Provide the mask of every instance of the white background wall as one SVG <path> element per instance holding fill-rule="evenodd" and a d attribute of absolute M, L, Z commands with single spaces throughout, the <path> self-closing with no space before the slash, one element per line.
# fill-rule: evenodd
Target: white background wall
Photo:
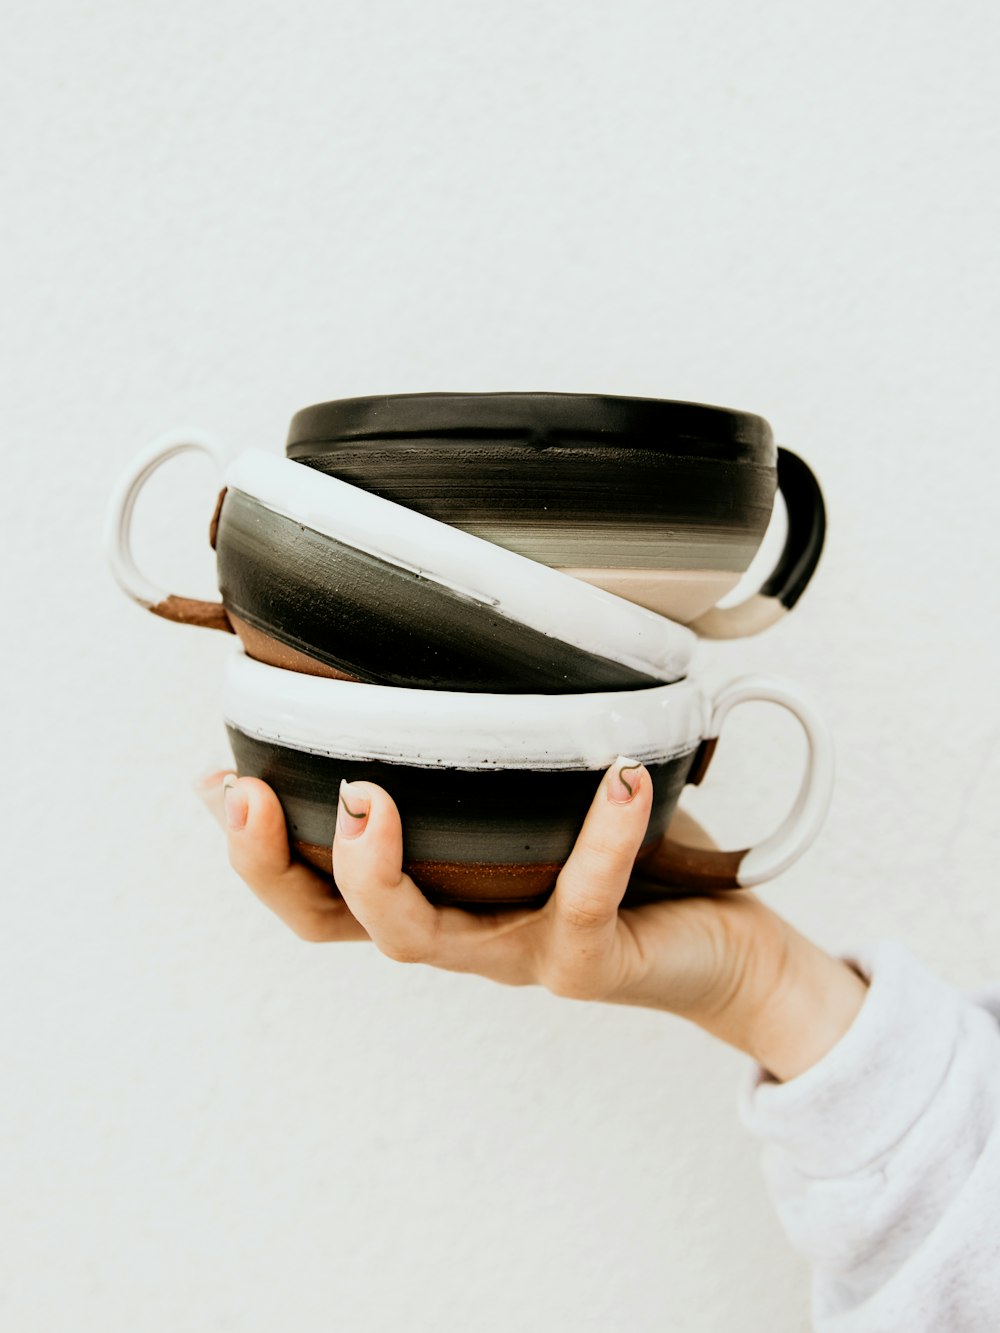
<path fill-rule="evenodd" d="M 997 65 L 1000 12 L 992 3 L 839 4 L 546 0 L 497 3 L 23 3 L 9 8 L 0 107 L 7 168 L 3 212 L 4 932 L 0 1323 L 17 1333 L 508 1329 L 792 1333 L 807 1324 L 807 1276 L 774 1222 L 735 1103 L 746 1060 L 663 1015 L 590 1007 L 388 962 L 365 946 L 306 947 L 265 914 L 226 866 L 220 834 L 197 805 L 190 783 L 227 754 L 218 711 L 225 639 L 144 616 L 113 588 L 99 547 L 104 505 L 115 475 L 148 439 L 180 423 L 212 427 L 230 446 L 280 448 L 293 410 L 322 399 L 381 391 L 544 388 L 683 397 L 759 411 L 822 475 L 832 524 L 819 580 L 790 620 L 755 642 L 705 646 L 698 670 L 709 681 L 754 668 L 780 671 L 812 689 L 837 731 L 838 796 L 820 843 L 765 897 L 831 949 L 892 935 L 961 984 L 1000 974 L 997 706 Z M 779 815 L 801 758 L 793 726 L 763 707 L 736 718 L 696 809 L 723 838 L 754 837 Z M 142 511 L 146 560 L 177 592 L 211 592 L 213 567 L 204 536 L 216 480 L 194 459 L 159 479 Z"/>

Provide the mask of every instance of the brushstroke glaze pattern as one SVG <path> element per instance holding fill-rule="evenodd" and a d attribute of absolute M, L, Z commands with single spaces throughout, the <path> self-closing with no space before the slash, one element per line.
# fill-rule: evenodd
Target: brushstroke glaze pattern
<path fill-rule="evenodd" d="M 604 770 L 552 771 L 498 769 L 473 772 L 444 768 L 431 769 L 375 760 L 347 759 L 307 753 L 253 737 L 231 724 L 227 728 L 239 773 L 262 778 L 278 793 L 293 840 L 303 858 L 329 874 L 340 781 L 369 780 L 385 788 L 399 807 L 404 833 L 404 857 L 407 868 L 428 896 L 438 902 L 517 905 L 534 902 L 551 890 L 560 866 L 569 854 Z M 655 795 L 646 841 L 659 840 L 666 828 L 694 757 L 694 750 L 650 768 Z"/>
<path fill-rule="evenodd" d="M 145 482 L 166 460 L 193 448 L 218 459 L 217 447 L 199 439 L 167 437 L 139 456 L 117 485 L 106 528 L 108 553 L 116 579 L 127 595 L 165 619 L 239 632 L 254 655 L 275 664 L 327 675 L 442 689 L 581 691 L 631 688 L 683 678 L 696 637 L 682 626 L 541 564 L 318 472 L 253 449 L 230 462 L 210 526 L 210 538 L 216 548 L 222 604 L 179 597 L 157 587 L 137 568 L 130 545 L 134 503 Z"/>
<path fill-rule="evenodd" d="M 298 854 L 329 874 L 340 780 L 366 779 L 385 787 L 399 806 L 404 828 L 406 863 L 415 879 L 435 901 L 511 905 L 536 902 L 548 892 L 575 839 L 606 766 L 625 749 L 646 764 L 654 778 L 654 801 L 647 834 L 651 844 L 662 835 L 700 745 L 709 718 L 701 693 L 687 683 L 611 694 L 541 695 L 428 692 L 319 679 L 270 667 L 237 652 L 229 662 L 224 707 L 228 733 L 240 774 L 260 777 L 278 792 Z"/>
<path fill-rule="evenodd" d="M 699 404 L 594 395 L 498 393 L 494 394 L 416 394 L 340 400 L 303 409 L 292 419 L 286 450 L 289 457 L 552 566 L 684 623 L 697 620 L 734 586 L 758 549 L 770 517 L 785 455 L 809 472 L 797 457 L 775 447 L 769 424 L 757 415 Z M 776 612 L 757 602 L 738 617 L 719 612 L 697 630 L 713 638 L 756 632 L 794 604 L 818 563 L 826 523 L 821 494 L 811 473 L 812 487 L 785 494 L 793 524 L 783 556 L 785 565 L 798 565 L 799 580 L 781 581 L 776 570 L 758 596 L 779 602 Z"/>
<path fill-rule="evenodd" d="M 274 512 L 230 485 L 220 514 L 217 550 L 220 591 L 227 611 L 238 622 L 348 677 L 377 683 L 446 690 L 475 689 L 499 693 L 534 689 L 558 692 L 632 688 L 662 683 L 659 677 L 570 645 L 503 614 L 501 610 L 412 570 L 346 545 Z M 247 645 L 262 653 L 262 644 Z"/>
<path fill-rule="evenodd" d="M 226 611 L 254 654 L 275 664 L 291 666 L 307 657 L 324 672 L 378 683 L 450 690 L 585 692 L 660 684 L 683 676 L 695 641 L 689 630 L 541 565 L 329 477 L 258 451 L 247 451 L 227 468 L 227 489 L 214 519 L 219 581 Z"/>
<path fill-rule="evenodd" d="M 610 568 L 661 569 L 716 569 L 739 572 L 747 567 L 768 525 L 775 489 L 774 465 L 678 458 L 610 444 L 580 448 L 552 446 L 544 449 L 490 442 L 474 450 L 446 442 L 407 445 L 375 443 L 362 448 L 352 443 L 288 451 L 295 460 L 546 563 L 559 566 L 589 565 L 598 553 Z"/>
<path fill-rule="evenodd" d="M 759 416 L 690 404 L 572 394 L 415 394 L 338 401 L 301 410 L 292 420 L 286 448 L 288 456 L 546 563 L 562 567 L 600 566 L 625 570 L 718 570 L 737 575 L 746 568 L 766 529 L 775 493 L 775 450 L 769 425 Z"/>

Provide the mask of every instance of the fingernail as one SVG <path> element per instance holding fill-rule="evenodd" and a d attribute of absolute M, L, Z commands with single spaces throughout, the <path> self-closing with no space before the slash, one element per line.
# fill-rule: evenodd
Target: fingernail
<path fill-rule="evenodd" d="M 225 798 L 224 781 L 230 770 L 218 768 L 204 774 L 194 785 L 195 793 L 204 807 L 218 825 L 224 828 L 228 825 L 225 810 Z"/>
<path fill-rule="evenodd" d="M 625 756 L 618 756 L 611 767 L 608 782 L 608 798 L 614 803 L 623 804 L 631 802 L 641 787 L 643 766 L 641 762 Z"/>
<path fill-rule="evenodd" d="M 340 836 L 348 839 L 360 836 L 366 828 L 370 809 L 370 800 L 355 789 L 355 785 L 342 780 L 340 786 L 338 802 L 337 827 Z"/>
<path fill-rule="evenodd" d="M 228 827 L 232 830 L 240 830 L 245 827 L 248 815 L 248 803 L 245 793 L 237 788 L 238 777 L 231 773 L 226 775 L 223 784 L 226 820 Z"/>

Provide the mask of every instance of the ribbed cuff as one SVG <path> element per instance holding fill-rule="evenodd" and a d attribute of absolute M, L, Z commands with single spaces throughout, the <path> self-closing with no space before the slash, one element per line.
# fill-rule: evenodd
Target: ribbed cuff
<path fill-rule="evenodd" d="M 781 1150 L 800 1172 L 815 1177 L 843 1176 L 867 1166 L 898 1142 L 920 1117 L 940 1087 L 956 1049 L 964 996 L 928 971 L 900 944 L 886 940 L 849 961 L 869 980 L 869 991 L 851 1027 L 818 1064 L 786 1083 L 777 1083 L 756 1065 L 740 1095 L 740 1117 L 754 1136 Z"/>

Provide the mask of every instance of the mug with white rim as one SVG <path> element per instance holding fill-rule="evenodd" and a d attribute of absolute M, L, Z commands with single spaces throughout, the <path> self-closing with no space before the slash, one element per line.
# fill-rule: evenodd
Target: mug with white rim
<path fill-rule="evenodd" d="M 621 754 L 646 765 L 653 781 L 654 801 L 636 875 L 633 900 L 748 887 L 771 879 L 797 860 L 813 841 L 825 818 L 834 782 L 832 737 L 813 704 L 794 685 L 762 674 L 734 680 L 709 696 L 690 680 L 666 686 L 598 694 L 495 694 L 423 691 L 320 678 L 265 665 L 236 650 L 229 661 L 222 709 L 239 774 L 263 779 L 278 793 L 298 857 L 330 875 L 340 781 L 369 780 L 385 788 L 401 810 L 406 868 L 431 901 L 477 907 L 531 906 L 543 903 L 575 841 L 603 771 Z M 726 717 L 735 706 L 752 701 L 774 702 L 795 716 L 807 739 L 807 758 L 797 797 L 777 831 L 751 847 L 733 851 L 683 846 L 664 836 L 684 786 L 702 781 Z"/>
<path fill-rule="evenodd" d="M 492 692 L 590 692 L 667 684 L 685 676 L 696 639 L 690 630 L 629 601 L 483 539 L 290 460 L 250 449 L 229 461 L 210 436 L 187 431 L 157 439 L 119 479 L 109 510 L 105 545 L 119 586 L 134 600 L 163 618 L 236 632 L 253 658 L 308 674 L 414 688 Z M 213 458 L 225 480 L 209 533 L 217 555 L 221 604 L 172 595 L 142 575 L 131 552 L 134 502 L 151 475 L 167 460 L 192 449 Z"/>

